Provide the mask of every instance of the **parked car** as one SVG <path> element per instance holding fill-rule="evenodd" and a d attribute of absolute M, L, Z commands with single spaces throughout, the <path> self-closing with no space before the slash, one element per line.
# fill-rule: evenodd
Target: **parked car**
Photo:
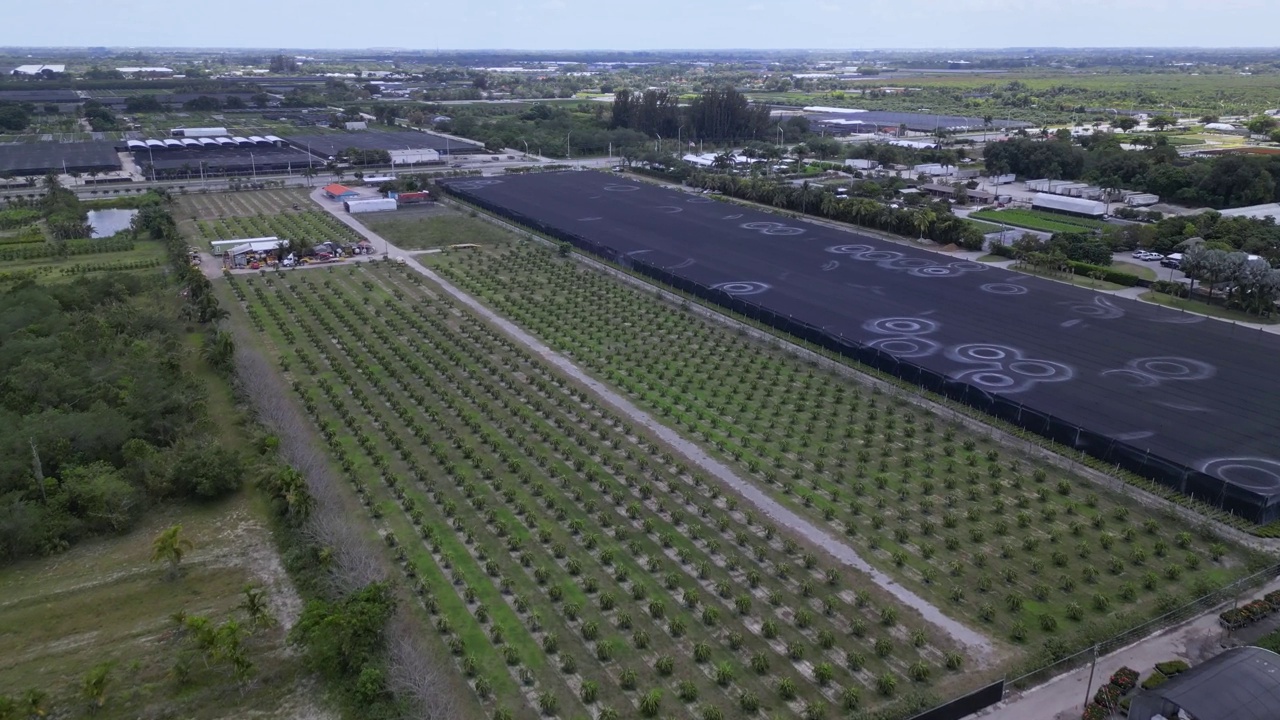
<path fill-rule="evenodd" d="M 1175 253 L 1167 256 L 1160 260 L 1160 264 L 1165 267 L 1174 268 L 1179 268 L 1183 255 L 1179 253 Z"/>
<path fill-rule="evenodd" d="M 1136 259 L 1144 259 L 1144 257 L 1149 251 L 1142 248 L 1137 248 L 1132 253 L 1132 257 Z"/>
<path fill-rule="evenodd" d="M 1154 252 L 1146 252 L 1140 259 L 1150 262 L 1163 260 L 1164 256 L 1162 254 Z"/>

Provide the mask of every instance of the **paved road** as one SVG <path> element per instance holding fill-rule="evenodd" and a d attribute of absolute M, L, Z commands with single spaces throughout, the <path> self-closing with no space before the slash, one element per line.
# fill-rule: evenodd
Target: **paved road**
<path fill-rule="evenodd" d="M 441 287 L 446 292 L 484 317 L 514 339 L 586 387 L 633 422 L 645 427 L 700 468 L 718 478 L 781 527 L 786 527 L 825 550 L 840 562 L 865 574 L 874 582 L 905 605 L 918 611 L 925 620 L 937 626 L 959 644 L 966 647 L 968 653 L 980 666 L 992 655 L 993 645 L 987 637 L 952 618 L 865 561 L 847 544 L 798 515 L 735 473 L 732 469 L 708 455 L 698 446 L 658 421 L 624 397 L 593 378 L 570 360 L 541 342 L 519 327 L 498 315 L 467 294 L 416 261 L 414 255 L 397 247 L 340 209 L 342 205 L 326 199 L 318 189 L 311 197 L 341 221 L 369 239 L 391 259 L 403 259 L 407 265 Z"/>

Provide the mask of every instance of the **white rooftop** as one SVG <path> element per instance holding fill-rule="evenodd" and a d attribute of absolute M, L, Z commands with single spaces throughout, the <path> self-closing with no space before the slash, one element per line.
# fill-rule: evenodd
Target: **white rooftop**
<path fill-rule="evenodd" d="M 14 74 L 34 75 L 46 71 L 53 73 L 64 73 L 66 68 L 65 64 L 50 64 L 46 65 L 38 64 L 20 65 L 11 72 Z"/>
<path fill-rule="evenodd" d="M 1247 217 L 1257 219 L 1263 219 L 1269 216 L 1274 219 L 1280 218 L 1280 203 L 1271 203 L 1266 204 L 1230 209 L 1220 210 L 1221 215 L 1228 217 Z"/>

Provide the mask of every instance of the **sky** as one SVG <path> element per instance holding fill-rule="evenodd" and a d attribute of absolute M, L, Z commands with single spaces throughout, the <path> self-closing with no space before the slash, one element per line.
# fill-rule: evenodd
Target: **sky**
<path fill-rule="evenodd" d="M 1280 1 L 1267 0 L 1068 0 L 1059 3 L 1030 0 L 450 0 L 222 0 L 207 3 L 164 0 L 0 0 L 6 7 L 0 27 L 0 46 L 107 47 L 387 48 L 459 50 L 496 49 L 542 50 L 799 49 L 1082 47 L 1274 47 L 1280 44 Z"/>

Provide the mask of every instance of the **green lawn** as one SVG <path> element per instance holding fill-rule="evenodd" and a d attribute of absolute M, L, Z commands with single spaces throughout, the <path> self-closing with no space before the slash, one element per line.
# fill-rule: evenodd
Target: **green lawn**
<path fill-rule="evenodd" d="M 488 222 L 454 213 L 404 218 L 386 217 L 366 222 L 369 228 L 403 249 L 411 250 L 444 247 L 455 244 L 473 243 L 483 245 L 496 245 L 510 242 L 510 235 Z"/>
<path fill-rule="evenodd" d="M 1151 267 L 1144 265 L 1122 261 L 1116 261 L 1111 264 L 1110 268 L 1115 271 L 1133 275 L 1146 280 L 1157 280 L 1157 272 Z"/>
<path fill-rule="evenodd" d="M 1041 211 L 1020 209 L 1007 209 L 995 211 L 978 211 L 971 214 L 970 218 L 983 220 L 1036 230 L 1058 233 L 1083 232 L 1104 227 L 1106 222 Z"/>
<path fill-rule="evenodd" d="M 1280 317 L 1274 316 L 1265 318 L 1216 305 L 1212 305 L 1199 300 L 1177 297 L 1153 291 L 1140 295 L 1140 299 L 1168 307 L 1218 318 L 1241 322 L 1267 324 L 1274 324 L 1280 321 Z"/>
<path fill-rule="evenodd" d="M 968 219 L 967 222 L 976 227 L 984 234 L 988 234 L 997 232 L 1001 232 L 1004 228 L 998 225 L 993 224 L 976 220 Z"/>
<path fill-rule="evenodd" d="M 1103 280 L 1099 280 L 1080 274 L 1047 271 L 1024 263 L 1014 265 L 1016 271 L 1069 283 L 1082 287 L 1098 290 L 1123 290 L 1125 286 Z"/>

